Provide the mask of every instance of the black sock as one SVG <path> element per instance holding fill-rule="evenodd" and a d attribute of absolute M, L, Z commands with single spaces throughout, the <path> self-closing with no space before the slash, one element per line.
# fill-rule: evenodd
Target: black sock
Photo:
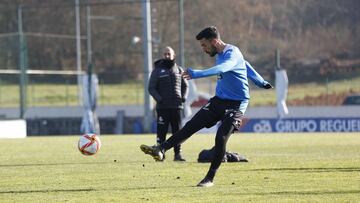
<path fill-rule="evenodd" d="M 212 169 L 210 168 L 206 176 L 206 178 L 212 181 L 213 181 L 214 178 L 217 171 L 217 169 Z"/>
<path fill-rule="evenodd" d="M 163 142 L 161 145 L 158 145 L 159 150 L 164 154 L 165 154 L 165 150 L 166 151 L 164 147 L 162 146 Z"/>

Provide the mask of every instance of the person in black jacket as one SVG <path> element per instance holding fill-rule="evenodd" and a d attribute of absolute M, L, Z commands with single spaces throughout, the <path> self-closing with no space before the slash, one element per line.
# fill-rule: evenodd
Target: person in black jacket
<path fill-rule="evenodd" d="M 160 145 L 166 140 L 166 135 L 168 131 L 169 123 L 171 126 L 172 134 L 176 133 L 181 127 L 181 111 L 183 108 L 183 103 L 185 102 L 188 90 L 188 82 L 181 76 L 183 72 L 182 68 L 175 63 L 175 51 L 170 47 L 165 47 L 163 54 L 163 58 L 154 62 L 155 67 L 151 74 L 149 82 L 148 90 L 150 94 L 156 101 L 157 123 L 157 144 Z M 174 161 L 185 161 L 181 154 L 181 145 L 174 146 Z"/>

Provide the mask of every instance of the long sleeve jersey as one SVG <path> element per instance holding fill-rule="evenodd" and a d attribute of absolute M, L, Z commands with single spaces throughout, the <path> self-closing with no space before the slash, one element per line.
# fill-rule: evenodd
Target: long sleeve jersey
<path fill-rule="evenodd" d="M 189 67 L 188 71 L 191 77 L 195 79 L 205 77 L 216 75 L 218 76 L 215 95 L 220 98 L 240 101 L 245 100 L 250 98 L 249 90 L 248 77 L 254 82 L 257 86 L 262 87 L 267 83 L 254 69 L 246 60 L 245 62 L 243 55 L 237 47 L 233 45 L 227 44 L 222 52 L 217 54 L 216 58 L 216 62 L 215 66 L 202 70 L 194 70 Z"/>

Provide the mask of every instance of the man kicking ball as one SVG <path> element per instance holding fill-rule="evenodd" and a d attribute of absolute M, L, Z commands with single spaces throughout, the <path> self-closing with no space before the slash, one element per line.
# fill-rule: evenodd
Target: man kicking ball
<path fill-rule="evenodd" d="M 213 186 L 213 181 L 216 173 L 221 163 L 226 151 L 226 144 L 230 136 L 234 130 L 239 130 L 241 125 L 243 116 L 249 103 L 250 96 L 249 92 L 248 77 L 258 86 L 267 89 L 272 88 L 271 84 L 264 80 L 251 66 L 248 62 L 244 60 L 243 56 L 238 47 L 225 43 L 221 40 L 220 35 L 216 27 L 212 26 L 202 30 L 196 37 L 203 51 L 212 57 L 216 56 L 216 62 L 215 66 L 202 70 L 196 70 L 189 68 L 183 73 L 183 77 L 189 80 L 216 75 L 218 77 L 215 96 L 210 99 L 208 103 L 204 106 L 187 122 L 183 128 L 160 145 L 156 146 L 141 145 L 140 148 L 145 154 L 148 154 L 156 160 L 163 160 L 165 151 L 180 144 L 204 127 L 209 128 L 213 126 L 219 121 L 222 121 L 216 133 L 215 142 L 215 154 L 210 166 L 209 170 L 206 175 L 197 186 L 202 187 L 208 187 Z"/>

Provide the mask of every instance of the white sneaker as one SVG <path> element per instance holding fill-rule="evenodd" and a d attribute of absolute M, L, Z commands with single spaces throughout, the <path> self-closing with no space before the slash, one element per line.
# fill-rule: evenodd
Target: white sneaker
<path fill-rule="evenodd" d="M 199 182 L 201 183 L 198 183 L 197 187 L 210 187 L 214 185 L 213 181 L 212 181 L 206 177 L 201 181 Z"/>

